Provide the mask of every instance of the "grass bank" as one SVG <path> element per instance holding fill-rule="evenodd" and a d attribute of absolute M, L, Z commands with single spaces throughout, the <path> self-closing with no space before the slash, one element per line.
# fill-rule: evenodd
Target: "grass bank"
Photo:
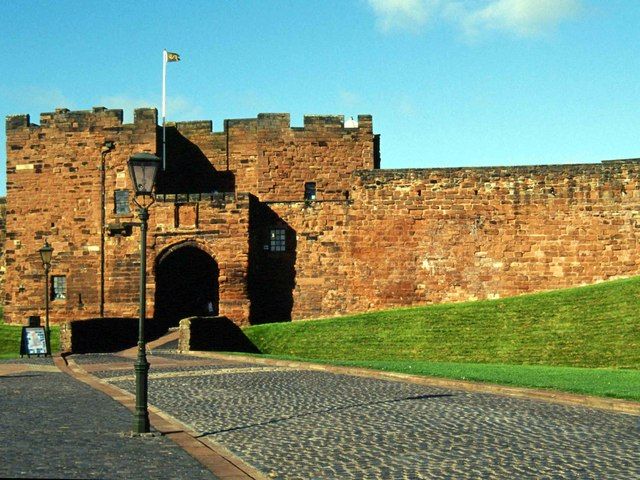
<path fill-rule="evenodd" d="M 0 358 L 15 358 L 20 356 L 20 346 L 22 326 L 8 325 L 1 320 L 0 321 Z M 51 347 L 53 352 L 59 352 L 59 327 L 53 326 L 51 329 Z"/>
<path fill-rule="evenodd" d="M 263 353 L 277 356 L 360 366 L 386 370 L 543 388 L 549 388 L 605 396 L 640 399 L 640 277 L 583 287 L 497 300 L 400 309 L 322 320 L 261 325 L 245 328 L 245 333 Z"/>

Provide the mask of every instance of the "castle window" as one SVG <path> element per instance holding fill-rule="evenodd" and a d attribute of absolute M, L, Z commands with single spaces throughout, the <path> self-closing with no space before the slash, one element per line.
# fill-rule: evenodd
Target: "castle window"
<path fill-rule="evenodd" d="M 272 252 L 284 252 L 286 249 L 286 234 L 285 229 L 281 228 L 272 228 L 270 231 L 270 239 L 269 250 Z"/>
<path fill-rule="evenodd" d="M 52 276 L 51 287 L 51 300 L 55 300 L 66 299 L 67 294 L 66 283 L 66 276 Z"/>
<path fill-rule="evenodd" d="M 116 190 L 114 193 L 114 210 L 116 214 L 127 214 L 131 213 L 130 209 L 129 200 L 129 190 Z"/>
<path fill-rule="evenodd" d="M 316 182 L 306 182 L 304 186 L 305 187 L 304 198 L 307 202 L 308 201 L 316 200 Z"/>

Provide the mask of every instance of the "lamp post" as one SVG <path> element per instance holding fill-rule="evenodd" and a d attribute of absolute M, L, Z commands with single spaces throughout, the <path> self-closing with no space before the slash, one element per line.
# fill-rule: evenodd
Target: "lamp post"
<path fill-rule="evenodd" d="M 45 330 L 46 354 L 51 355 L 50 331 L 49 322 L 49 274 L 52 258 L 53 248 L 45 238 L 45 243 L 43 247 L 39 249 L 40 255 L 45 272 Z"/>
<path fill-rule="evenodd" d="M 138 207 L 138 216 L 140 220 L 141 233 L 140 250 L 140 274 L 138 352 L 134 366 L 136 381 L 136 401 L 134 417 L 134 434 L 149 433 L 150 428 L 147 404 L 148 392 L 148 376 L 149 364 L 146 357 L 144 326 L 146 315 L 146 241 L 148 220 L 149 216 L 148 209 L 155 201 L 153 190 L 155 179 L 161 160 L 154 155 L 147 153 L 138 153 L 129 158 L 129 171 L 135 190 L 134 202 Z M 142 198 L 138 202 L 138 197 Z"/>

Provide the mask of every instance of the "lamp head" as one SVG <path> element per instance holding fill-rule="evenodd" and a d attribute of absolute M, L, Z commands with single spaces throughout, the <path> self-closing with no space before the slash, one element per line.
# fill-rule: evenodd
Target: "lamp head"
<path fill-rule="evenodd" d="M 161 159 L 152 154 L 144 152 L 145 153 L 138 153 L 130 157 L 128 165 L 131 179 L 134 185 L 136 195 L 152 195 L 156 177 L 158 171 L 161 163 Z"/>
<path fill-rule="evenodd" d="M 44 267 L 47 268 L 51 265 L 51 263 L 53 248 L 48 242 L 45 238 L 45 243 L 43 247 L 39 250 L 40 256 Z"/>

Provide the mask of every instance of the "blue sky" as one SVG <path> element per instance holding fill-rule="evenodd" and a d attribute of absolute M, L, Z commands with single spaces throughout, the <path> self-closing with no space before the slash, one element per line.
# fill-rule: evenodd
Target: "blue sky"
<path fill-rule="evenodd" d="M 108 1 L 0 1 L 0 47 L 4 57 L 0 73 L 0 114 L 29 113 L 36 124 L 40 113 L 63 107 L 82 110 L 101 105 L 125 110 L 125 119 L 131 119 L 133 107 L 161 105 L 162 48 L 179 53 L 183 61 L 168 65 L 168 120 L 213 119 L 215 130 L 221 130 L 223 119 L 253 117 L 262 112 L 290 112 L 293 126 L 301 125 L 303 114 L 373 114 L 375 131 L 381 134 L 382 168 L 414 168 L 592 162 L 606 159 L 640 157 L 640 47 L 640 2 L 629 0 L 398 0 Z M 0 133 L 0 194 L 5 193 L 5 132 Z"/>

